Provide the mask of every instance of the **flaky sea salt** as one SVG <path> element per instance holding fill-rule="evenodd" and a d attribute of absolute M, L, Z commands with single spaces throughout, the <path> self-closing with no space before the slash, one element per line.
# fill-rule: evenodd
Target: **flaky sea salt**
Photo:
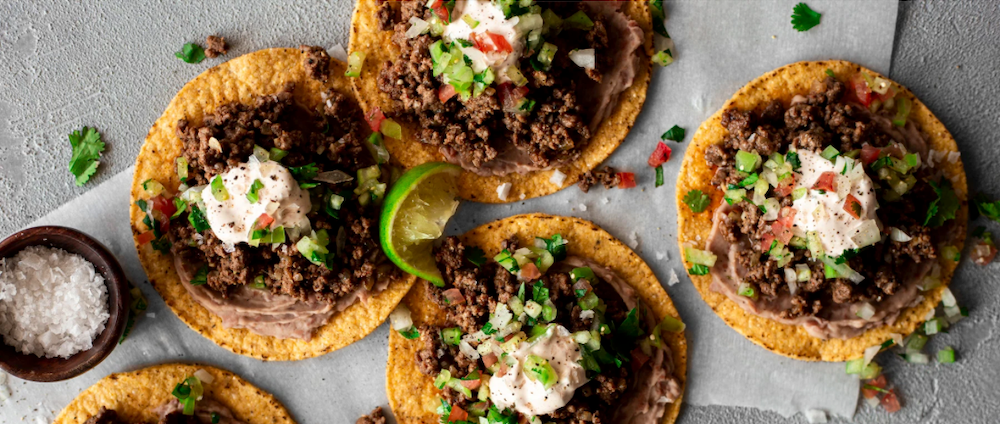
<path fill-rule="evenodd" d="M 633 230 L 629 235 L 628 238 L 627 243 L 630 248 L 633 249 L 637 248 L 639 244 L 637 231 Z"/>
<path fill-rule="evenodd" d="M 104 279 L 96 270 L 94 266 L 82 257 L 56 248 L 34 246 L 26 248 L 0 265 L 0 331 L 6 344 L 25 354 L 34 354 L 40 357 L 66 357 L 91 348 L 94 340 L 104 329 L 109 317 L 108 294 Z"/>
<path fill-rule="evenodd" d="M 582 203 L 577 207 L 581 210 L 579 211 L 587 211 L 588 208 L 586 204 Z"/>

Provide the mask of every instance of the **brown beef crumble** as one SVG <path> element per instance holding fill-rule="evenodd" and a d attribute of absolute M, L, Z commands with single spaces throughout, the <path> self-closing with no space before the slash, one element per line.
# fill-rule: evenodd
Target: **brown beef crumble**
<path fill-rule="evenodd" d="M 532 66 L 529 51 L 520 61 L 518 67 L 529 80 L 525 87 L 516 90 L 510 83 L 488 87 L 483 94 L 460 101 L 457 96 L 442 103 L 437 94 L 442 84 L 432 73 L 432 63 L 428 47 L 436 40 L 426 34 L 409 39 L 405 35 L 410 17 L 426 19 L 432 12 L 420 1 L 406 1 L 401 4 L 398 17 L 386 1 L 378 9 L 379 24 L 382 29 L 395 31 L 391 40 L 402 50 L 396 59 L 384 63 L 378 75 L 378 88 L 394 100 L 402 119 L 414 122 L 420 129 L 416 138 L 424 144 L 438 146 L 448 159 L 483 174 L 514 172 L 521 168 L 501 162 L 517 158 L 534 168 L 547 168 L 575 160 L 590 141 L 589 121 L 593 114 L 589 106 L 580 104 L 576 92 L 578 80 L 588 78 L 598 81 L 610 55 L 606 53 L 609 35 L 600 14 L 589 13 L 595 24 L 593 29 L 585 32 L 569 30 L 559 37 L 547 37 L 546 41 L 556 44 L 561 53 L 575 49 L 595 48 L 599 60 L 596 69 L 586 72 L 571 62 L 565 54 L 558 54 L 549 70 L 535 70 Z M 504 99 L 518 96 L 510 94 L 525 89 L 536 105 L 528 112 L 514 110 Z M 587 4 L 571 2 L 552 2 L 545 5 L 561 16 L 568 16 L 580 9 L 587 9 Z"/>
<path fill-rule="evenodd" d="M 711 184 L 722 190 L 748 176 L 735 168 L 735 155 L 738 150 L 755 152 L 765 158 L 772 153 L 785 153 L 792 147 L 819 153 L 830 145 L 845 153 L 869 144 L 883 149 L 893 140 L 871 121 L 870 114 L 859 105 L 846 99 L 844 84 L 831 76 L 813 85 L 810 93 L 787 107 L 779 101 L 772 101 L 759 110 L 751 111 L 730 109 L 723 112 L 721 124 L 728 132 L 722 144 L 709 147 L 705 155 L 706 163 L 716 170 Z M 823 265 L 811 258 L 809 251 L 792 249 L 794 258 L 788 267 L 803 263 L 811 268 L 811 280 L 801 283 L 788 308 L 780 313 L 783 318 L 790 318 L 820 314 L 826 304 L 863 301 L 876 302 L 896 292 L 908 266 L 937 258 L 928 228 L 915 221 L 913 212 L 926 210 L 922 206 L 934 199 L 926 182 L 921 181 L 899 201 L 881 202 L 877 215 L 885 227 L 897 227 L 913 238 L 907 242 L 890 241 L 865 248 L 849 259 L 848 265 L 866 278 L 861 283 L 855 284 L 845 279 L 825 279 Z M 741 243 L 749 248 L 739 250 L 738 264 L 747 270 L 744 279 L 759 295 L 771 298 L 789 291 L 782 269 L 760 249 L 762 236 L 770 231 L 771 223 L 763 220 L 763 212 L 745 199 L 734 204 L 733 210 L 721 223 L 722 236 L 730 243 Z M 773 193 L 783 206 L 791 206 L 791 197 Z M 878 185 L 879 179 L 873 176 L 872 180 Z"/>
<path fill-rule="evenodd" d="M 307 76 L 311 78 L 325 83 L 328 79 L 330 70 L 330 57 L 326 51 L 321 47 L 316 46 L 300 45 L 299 49 L 306 56 L 303 60 L 303 65 L 306 71 Z"/>
<path fill-rule="evenodd" d="M 209 58 L 213 58 L 224 55 L 228 52 L 228 46 L 224 37 L 212 35 L 206 38 L 205 56 Z"/>
<path fill-rule="evenodd" d="M 581 175 L 578 185 L 581 191 L 585 193 L 589 192 L 590 188 L 597 184 L 602 184 L 607 190 L 615 187 L 621 182 L 621 178 L 619 174 L 614 168 L 608 167 L 604 167 L 603 169 L 588 171 Z"/>
<path fill-rule="evenodd" d="M 374 161 L 362 145 L 362 116 L 351 98 L 331 90 L 322 94 L 325 101 L 321 107 L 311 111 L 295 103 L 292 97 L 294 84 L 288 84 L 277 94 L 257 97 L 252 105 L 233 103 L 220 106 L 214 113 L 206 115 L 201 125 L 180 119 L 176 131 L 183 144 L 182 156 L 189 162 L 189 186 L 204 185 L 213 177 L 249 159 L 255 145 L 268 149 L 278 148 L 289 152 L 281 161 L 283 166 L 292 167 L 315 164 L 319 172 L 340 170 L 354 176 L 358 169 L 374 165 Z M 362 286 L 370 288 L 377 279 L 399 271 L 389 264 L 378 242 L 378 209 L 375 205 L 361 206 L 353 195 L 348 194 L 337 219 L 317 207 L 307 215 L 314 230 L 326 229 L 329 234 L 332 259 L 324 266 L 314 264 L 298 253 L 292 240 L 273 248 L 253 247 L 242 243 L 227 248 L 210 230 L 197 233 L 185 217 L 174 220 L 170 230 L 173 253 L 190 262 L 209 266 L 207 286 L 226 295 L 233 288 L 251 283 L 260 275 L 272 293 L 290 295 L 301 299 L 313 295 L 330 302 Z M 319 204 L 326 192 L 344 193 L 354 187 L 343 183 L 337 186 L 323 184 L 310 190 L 314 205 Z M 222 151 L 210 147 L 213 137 Z"/>
<path fill-rule="evenodd" d="M 387 421 L 385 416 L 381 407 L 376 407 L 373 411 L 368 414 L 361 417 L 356 421 L 356 424 L 386 424 Z"/>

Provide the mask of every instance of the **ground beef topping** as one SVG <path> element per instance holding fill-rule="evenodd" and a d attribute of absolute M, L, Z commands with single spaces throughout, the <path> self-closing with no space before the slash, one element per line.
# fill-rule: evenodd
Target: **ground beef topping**
<path fill-rule="evenodd" d="M 737 264 L 741 296 L 750 297 L 760 311 L 781 305 L 776 314 L 785 320 L 807 317 L 828 318 L 836 314 L 837 305 L 878 304 L 900 291 L 904 281 L 912 282 L 915 268 L 932 263 L 938 256 L 932 229 L 925 225 L 926 206 L 936 199 L 930 184 L 938 180 L 934 170 L 919 164 L 925 161 L 926 144 L 912 120 L 894 125 L 890 121 L 897 118 L 895 109 L 862 106 L 856 95 L 856 78 L 846 84 L 832 76 L 815 83 L 808 95 L 798 95 L 787 105 L 775 100 L 756 110 L 727 109 L 722 113 L 721 124 L 727 131 L 722 144 L 710 146 L 705 153 L 705 162 L 716 171 L 711 184 L 725 194 L 726 201 L 714 217 L 718 239 L 708 240 L 709 249 L 727 256 Z M 796 213 L 794 201 L 813 190 L 831 189 L 820 185 L 793 190 L 801 175 L 798 169 L 789 177 L 778 175 L 783 163 L 793 164 L 805 152 L 813 152 L 833 162 L 841 155 L 859 164 L 873 183 L 879 201 L 875 216 L 885 236 L 893 228 L 903 233 L 906 242 L 886 237 L 835 258 L 836 264 L 844 264 L 857 273 L 855 281 L 826 267 L 811 244 L 809 235 L 783 218 L 788 212 Z M 760 155 L 755 170 L 739 170 L 738 153 Z M 893 129 L 902 125 L 918 137 L 900 135 L 902 131 Z M 723 264 L 711 270 L 728 275 L 730 270 Z M 763 183 L 764 195 L 757 196 L 757 187 Z M 789 284 L 788 269 L 794 270 L 794 277 Z M 844 211 L 858 211 L 845 203 Z M 734 250 L 722 250 L 723 246 L 739 246 Z M 916 160 L 917 166 L 899 164 Z M 777 213 L 767 214 L 768 207 L 774 207 Z M 774 181 L 760 182 L 774 176 Z"/>
<path fill-rule="evenodd" d="M 436 377 L 446 370 L 453 379 L 477 373 L 497 373 L 499 364 L 483 365 L 490 360 L 470 359 L 453 339 L 456 333 L 466 335 L 462 340 L 487 330 L 494 337 L 505 335 L 504 340 L 519 336 L 513 333 L 507 336 L 503 329 L 484 327 L 499 307 L 536 300 L 552 307 L 555 317 L 547 317 L 544 313 L 535 318 L 525 315 L 520 317 L 525 332 L 530 325 L 545 328 L 546 322 L 558 324 L 571 331 L 586 331 L 601 327 L 603 322 L 617 323 L 614 328 L 622 329 L 627 318 L 637 319 L 636 310 L 631 311 L 612 285 L 595 275 L 590 276 L 593 282 L 573 284 L 570 272 L 581 272 L 578 258 L 564 262 L 560 258 L 532 284 L 503 267 L 516 259 L 512 256 L 499 262 L 486 260 L 477 266 L 471 259 L 483 254 L 478 248 L 467 246 L 456 237 L 448 237 L 435 250 L 435 257 L 445 282 L 443 287 L 427 286 L 427 296 L 446 312 L 446 324 L 442 326 L 419 326 L 419 349 L 417 353 L 418 370 L 427 376 Z M 618 406 L 625 401 L 623 397 L 636 382 L 635 368 L 628 366 L 615 366 L 611 356 L 604 356 L 615 349 L 609 346 L 622 341 L 609 333 L 602 342 L 605 350 L 593 353 L 585 347 L 580 347 L 593 362 L 594 368 L 587 368 L 589 381 L 577 390 L 567 405 L 542 418 L 547 422 L 577 422 L 585 416 L 589 422 L 610 422 Z M 484 408 L 473 389 L 471 397 L 449 385 L 445 385 L 441 396 L 449 408 L 462 408 L 465 412 Z M 501 244 L 507 253 L 527 254 L 528 249 L 520 249 L 515 238 Z M 644 317 L 635 324 L 643 327 L 645 334 L 650 334 L 652 327 Z M 642 350 L 633 344 L 623 348 L 627 357 Z M 640 353 L 631 359 L 641 366 L 649 358 Z M 604 313 L 592 310 L 598 299 Z M 523 270 L 538 266 L 525 264 Z"/>
<path fill-rule="evenodd" d="M 368 414 L 361 417 L 356 421 L 356 424 L 386 424 L 387 421 L 385 416 L 381 407 L 376 407 L 373 411 Z"/>
<path fill-rule="evenodd" d="M 325 83 L 328 79 L 330 70 L 330 57 L 324 48 L 316 46 L 301 45 L 299 49 L 305 56 L 303 60 L 303 65 L 306 71 L 307 76 L 311 78 Z"/>
<path fill-rule="evenodd" d="M 210 231 L 196 231 L 185 213 L 170 223 L 169 234 L 173 242 L 172 251 L 186 262 L 207 265 L 206 286 L 225 295 L 243 286 L 266 288 L 275 294 L 332 302 L 361 288 L 371 288 L 375 283 L 398 272 L 387 260 L 378 243 L 378 205 L 352 193 L 356 182 L 348 181 L 337 184 L 315 184 L 309 191 L 313 205 L 323 205 L 335 194 L 346 198 L 339 210 L 316 206 L 307 215 L 313 231 L 325 230 L 329 235 L 329 258 L 325 264 L 317 264 L 297 251 L 295 234 L 289 232 L 286 242 L 270 246 L 252 247 L 245 243 L 225 245 Z M 360 169 L 372 166 L 376 163 L 362 145 L 362 116 L 352 99 L 331 89 L 323 94 L 324 103 L 311 111 L 293 101 L 294 85 L 290 84 L 277 94 L 257 97 L 251 105 L 236 103 L 223 105 L 198 123 L 179 120 L 176 131 L 183 144 L 182 156 L 188 163 L 188 186 L 204 186 L 215 176 L 248 161 L 256 145 L 266 151 L 280 150 L 285 156 L 279 160 L 282 166 L 293 168 L 313 164 L 317 173 L 338 170 L 355 177 Z"/>
<path fill-rule="evenodd" d="M 551 168 L 576 159 L 588 144 L 595 126 L 591 122 L 603 107 L 580 102 L 576 93 L 581 89 L 597 90 L 590 85 L 578 84 L 581 79 L 601 82 L 603 73 L 617 58 L 626 63 L 638 54 L 633 51 L 617 52 L 609 42 L 609 38 L 636 37 L 632 34 L 609 33 L 608 16 L 595 6 L 574 2 L 549 2 L 542 5 L 564 18 L 581 10 L 593 20 L 594 26 L 588 30 L 564 29 L 557 35 L 554 29 L 544 40 L 558 49 L 550 66 L 540 65 L 534 57 L 541 46 L 528 47 L 516 65 L 525 78 L 523 83 L 500 82 L 484 85 L 471 95 L 455 95 L 451 85 L 443 83 L 440 75 L 436 75 L 430 49 L 440 38 L 425 34 L 410 38 L 406 36 L 412 18 L 427 20 L 435 18 L 434 12 L 419 1 L 407 1 L 394 8 L 394 2 L 383 2 L 377 10 L 379 27 L 384 31 L 393 30 L 392 42 L 401 50 L 397 57 L 384 63 L 378 75 L 378 89 L 393 99 L 400 119 L 413 122 L 420 129 L 416 136 L 421 143 L 438 147 L 447 160 L 482 175 L 497 175 Z M 566 53 L 574 49 L 595 49 L 596 67 L 586 70 L 573 63 Z M 616 101 L 615 93 L 605 101 Z M 623 90 L 631 84 L 630 80 L 619 89 Z"/>

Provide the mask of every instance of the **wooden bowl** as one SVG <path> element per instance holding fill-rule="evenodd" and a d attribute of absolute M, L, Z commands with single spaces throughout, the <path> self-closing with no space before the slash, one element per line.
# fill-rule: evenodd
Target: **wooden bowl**
<path fill-rule="evenodd" d="M 97 336 L 91 349 L 80 352 L 68 358 L 41 358 L 32 354 L 21 354 L 0 339 L 0 368 L 21 379 L 43 382 L 61 381 L 75 377 L 91 369 L 105 359 L 117 345 L 126 325 L 130 303 L 129 284 L 119 263 L 106 247 L 94 239 L 74 229 L 55 226 L 42 226 L 23 230 L 0 242 L 0 258 L 11 258 L 26 247 L 39 245 L 63 249 L 68 252 L 80 255 L 95 266 L 97 272 L 102 275 L 107 286 L 110 316 L 102 333 Z"/>

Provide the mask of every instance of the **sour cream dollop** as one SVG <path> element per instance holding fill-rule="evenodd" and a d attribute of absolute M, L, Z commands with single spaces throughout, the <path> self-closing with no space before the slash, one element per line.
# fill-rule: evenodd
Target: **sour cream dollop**
<path fill-rule="evenodd" d="M 452 22 L 446 26 L 443 35 L 446 40 L 453 41 L 460 39 L 470 41 L 474 32 L 477 36 L 483 36 L 487 32 L 503 36 L 513 49 L 511 53 L 492 52 L 484 53 L 473 46 L 467 47 L 461 47 L 462 52 L 471 59 L 474 72 L 479 73 L 489 67 L 493 68 L 500 81 L 506 81 L 505 69 L 509 66 L 516 63 L 523 49 L 523 35 L 515 28 L 519 21 L 520 17 L 505 18 L 504 13 L 491 0 L 467 0 L 456 2 L 453 12 Z M 474 29 L 463 18 L 465 16 L 478 23 Z"/>
<path fill-rule="evenodd" d="M 271 229 L 280 226 L 289 228 L 308 224 L 307 214 L 312 206 L 308 192 L 302 190 L 288 169 L 273 161 L 260 162 L 252 160 L 232 168 L 222 175 L 223 184 L 228 192 L 228 199 L 221 201 L 216 199 L 212 192 L 211 184 L 206 186 L 201 195 L 206 207 L 206 218 L 213 232 L 222 242 L 233 245 L 242 242 L 248 242 L 255 222 L 265 213 L 274 219 Z M 258 202 L 252 202 L 246 197 L 254 182 L 259 180 L 263 186 L 257 191 Z"/>
<path fill-rule="evenodd" d="M 798 171 L 802 175 L 796 181 L 796 188 L 807 188 L 806 195 L 793 202 L 793 208 L 797 211 L 792 224 L 804 232 L 815 231 L 819 238 L 827 255 L 833 257 L 842 255 L 845 250 L 861 248 L 853 238 L 864 227 L 869 227 L 873 219 L 878 229 L 882 227 L 877 223 L 876 212 L 878 204 L 873 183 L 869 177 L 863 172 L 852 182 L 837 169 L 834 163 L 809 150 L 796 150 L 802 165 Z M 834 172 L 838 174 L 837 180 L 838 190 L 823 193 L 819 190 L 812 190 L 813 186 L 824 172 Z M 855 218 L 844 209 L 847 194 L 851 194 L 859 201 L 862 211 L 859 218 Z M 849 189 L 843 189 L 844 184 L 848 185 Z"/>
<path fill-rule="evenodd" d="M 533 343 L 523 342 L 509 355 L 518 362 L 501 377 L 493 375 L 489 381 L 490 399 L 501 409 L 512 408 L 523 414 L 531 416 L 549 414 L 566 405 L 572 398 L 576 390 L 587 382 L 586 371 L 578 362 L 582 357 L 579 346 L 566 328 L 560 325 L 555 325 Z M 524 372 L 523 365 L 529 355 L 536 355 L 547 360 L 555 372 L 558 381 L 547 390 L 541 382 L 530 379 Z"/>

